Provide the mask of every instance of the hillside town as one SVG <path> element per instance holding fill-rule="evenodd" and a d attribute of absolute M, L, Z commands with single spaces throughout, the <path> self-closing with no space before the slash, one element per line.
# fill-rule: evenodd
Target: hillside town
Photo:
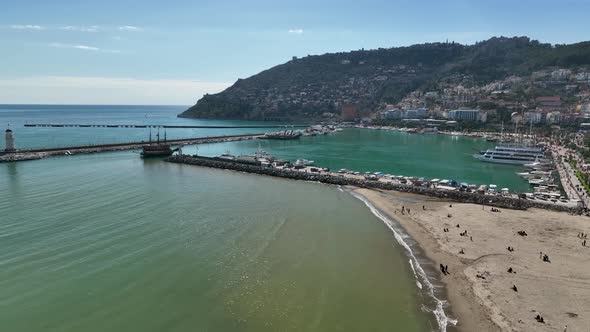
<path fill-rule="evenodd" d="M 584 123 L 590 116 L 590 69 L 582 68 L 576 71 L 558 68 L 553 68 L 535 72 L 527 77 L 513 76 L 484 85 L 475 84 L 470 76 L 458 76 L 451 79 L 442 81 L 433 89 L 427 91 L 417 90 L 410 93 L 397 104 L 382 104 L 373 116 L 363 118 L 365 122 L 374 120 L 389 121 L 419 122 L 424 119 L 435 119 L 448 120 L 450 125 L 458 122 L 495 123 L 504 122 L 517 124 L 550 125 L 568 125 Z M 351 109 L 343 110 L 343 117 L 346 121 L 356 116 L 353 105 Z"/>

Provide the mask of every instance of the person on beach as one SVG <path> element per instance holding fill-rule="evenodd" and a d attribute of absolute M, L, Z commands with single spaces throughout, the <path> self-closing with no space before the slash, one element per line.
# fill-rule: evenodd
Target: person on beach
<path fill-rule="evenodd" d="M 514 285 L 513 284 L 512 289 L 513 291 L 518 292 L 518 290 L 516 286 Z"/>

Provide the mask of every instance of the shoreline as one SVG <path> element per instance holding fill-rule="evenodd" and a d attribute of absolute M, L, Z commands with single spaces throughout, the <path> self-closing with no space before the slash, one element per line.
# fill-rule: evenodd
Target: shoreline
<path fill-rule="evenodd" d="M 428 311 L 433 314 L 438 326 L 438 330 L 442 332 L 447 332 L 447 328 L 455 328 L 458 322 L 457 320 L 449 316 L 449 310 L 444 310 L 449 308 L 449 302 L 445 299 L 448 297 L 445 286 L 440 279 L 433 278 L 435 270 L 434 268 L 435 264 L 431 261 L 421 248 L 419 243 L 412 238 L 398 221 L 382 211 L 377 207 L 364 195 L 355 190 L 359 188 L 349 187 L 345 189 L 352 196 L 364 203 L 374 216 L 383 222 L 383 223 L 392 233 L 397 243 L 404 249 L 405 253 L 409 260 L 408 262 L 414 275 L 418 289 L 433 301 L 434 308 L 428 308 L 425 302 L 423 305 Z"/>
<path fill-rule="evenodd" d="M 457 320 L 456 330 L 464 332 L 473 331 L 563 331 L 566 323 L 571 331 L 582 330 L 590 324 L 590 268 L 587 263 L 590 247 L 583 247 L 576 234 L 590 231 L 587 218 L 536 209 L 523 211 L 506 209 L 499 213 L 491 212 L 489 205 L 482 209 L 480 205 L 451 202 L 440 199 L 390 191 L 360 188 L 349 186 L 350 194 L 360 196 L 393 223 L 397 223 L 416 244 L 419 250 L 434 266 L 434 273 L 428 277 L 444 284 L 450 307 L 449 316 Z M 551 256 L 552 263 L 543 262 L 539 257 L 539 249 Z M 444 275 L 437 269 L 438 263 L 448 265 L 449 275 Z M 520 228 L 529 233 L 526 237 L 515 235 Z M 411 209 L 412 214 L 401 214 L 401 206 Z M 535 321 L 535 315 L 544 316 L 545 324 Z M 506 251 L 507 245 L 516 248 L 513 252 Z M 511 289 L 512 285 L 518 285 L 518 293 Z M 506 272 L 511 266 L 517 273 Z M 464 231 L 468 231 L 468 236 L 459 236 Z M 462 249 L 466 254 L 458 254 Z"/>

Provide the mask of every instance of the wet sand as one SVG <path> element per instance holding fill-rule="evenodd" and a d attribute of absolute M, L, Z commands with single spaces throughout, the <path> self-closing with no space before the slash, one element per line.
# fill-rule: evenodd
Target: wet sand
<path fill-rule="evenodd" d="M 579 232 L 590 233 L 590 218 L 537 209 L 522 211 L 503 209 L 499 212 L 492 212 L 490 207 L 472 204 L 452 203 L 420 196 L 368 189 L 348 188 L 357 194 L 361 195 L 391 219 L 397 220 L 410 236 L 417 242 L 424 253 L 437 267 L 441 264 L 448 265 L 448 276 L 437 270 L 437 275 L 445 284 L 451 308 L 450 317 L 458 319 L 457 329 L 461 331 L 564 331 L 564 325 L 568 325 L 568 331 L 586 331 L 590 325 L 590 235 L 586 247 L 582 246 L 582 239 L 578 238 Z M 540 252 L 547 254 L 551 262 L 544 262 L 540 257 Z M 540 323 L 534 318 L 538 315 L 543 316 L 545 323 Z M 402 206 L 411 210 L 410 214 L 401 212 Z M 517 231 L 525 231 L 527 236 L 518 235 Z M 517 273 L 507 273 L 510 267 Z M 408 202 L 407 198 L 413 198 L 413 202 Z M 468 235 L 460 236 L 465 230 Z M 508 251 L 509 246 L 515 250 Z"/>

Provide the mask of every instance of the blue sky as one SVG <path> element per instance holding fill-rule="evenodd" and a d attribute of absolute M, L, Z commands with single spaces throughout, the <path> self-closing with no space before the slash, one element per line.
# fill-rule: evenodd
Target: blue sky
<path fill-rule="evenodd" d="M 463 43 L 472 43 L 497 35 L 526 35 L 544 42 L 571 43 L 590 39 L 589 0 L 549 1 L 545 0 L 445 1 L 366 0 L 362 1 L 255 0 L 251 1 L 187 1 L 183 0 L 143 1 L 0 0 L 0 103 L 85 103 L 108 104 L 193 104 L 202 94 L 218 92 L 240 78 L 245 78 L 269 67 L 288 61 L 292 56 L 405 45 L 433 41 L 452 40 Z"/>

